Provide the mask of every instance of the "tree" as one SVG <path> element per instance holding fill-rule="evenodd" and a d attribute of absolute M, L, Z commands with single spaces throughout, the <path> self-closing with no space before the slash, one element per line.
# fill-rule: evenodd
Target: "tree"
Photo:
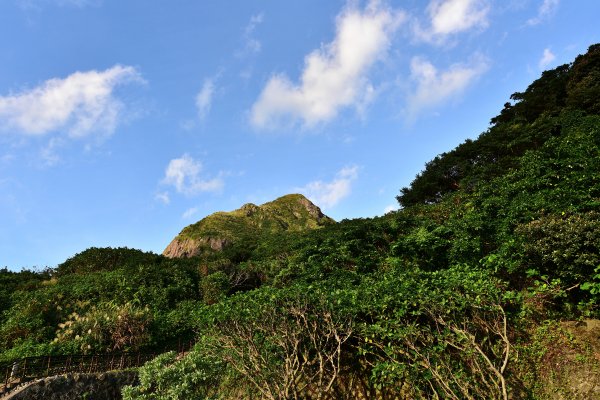
<path fill-rule="evenodd" d="M 334 390 L 342 369 L 341 361 L 345 350 L 344 345 L 353 332 L 352 319 L 337 314 L 322 292 L 302 287 L 285 290 L 265 289 L 246 295 L 238 295 L 213 310 L 216 322 L 209 334 L 212 338 L 212 350 L 208 353 L 214 358 L 220 358 L 247 383 L 260 396 L 267 399 L 298 399 L 309 390 L 312 398 L 321 399 Z"/>

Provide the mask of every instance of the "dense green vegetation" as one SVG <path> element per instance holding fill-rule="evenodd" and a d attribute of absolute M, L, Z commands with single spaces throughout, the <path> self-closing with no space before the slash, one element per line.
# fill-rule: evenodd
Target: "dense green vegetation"
<path fill-rule="evenodd" d="M 239 231 L 223 232 L 207 223 L 185 228 L 192 239 L 200 227 L 215 237 L 235 238 L 236 245 L 190 258 L 171 258 L 129 249 L 88 249 L 55 268 L 42 273 L 1 271 L 0 361 L 35 354 L 163 349 L 182 339 L 194 338 L 198 344 L 183 358 L 167 352 L 140 369 L 141 386 L 124 389 L 125 399 L 209 399 L 392 398 L 421 399 L 594 398 L 600 395 L 593 386 L 600 383 L 599 343 L 590 342 L 564 322 L 600 318 L 600 47 L 595 45 L 573 63 L 546 72 L 523 92 L 514 94 L 486 132 L 433 159 L 397 199 L 404 208 L 381 217 L 320 224 L 320 229 L 260 230 L 257 223 L 245 224 Z M 262 215 L 249 205 L 247 214 Z M 238 235 L 251 229 L 256 235 Z"/>

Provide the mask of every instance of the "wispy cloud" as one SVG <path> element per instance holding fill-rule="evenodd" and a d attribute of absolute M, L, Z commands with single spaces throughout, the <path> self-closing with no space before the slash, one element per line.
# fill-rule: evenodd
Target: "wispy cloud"
<path fill-rule="evenodd" d="M 537 25 L 545 21 L 554 15 L 559 6 L 560 0 L 543 0 L 543 2 L 539 7 L 537 15 L 527 21 L 527 24 L 532 26 Z"/>
<path fill-rule="evenodd" d="M 543 70 L 544 69 L 550 65 L 556 58 L 556 57 L 549 48 L 545 48 L 542 57 L 539 62 L 539 68 Z"/>
<path fill-rule="evenodd" d="M 414 92 L 408 96 L 407 113 L 408 120 L 414 120 L 423 110 L 437 106 L 455 98 L 459 95 L 482 74 L 487 70 L 488 66 L 486 60 L 481 57 L 476 57 L 475 60 L 468 64 L 455 64 L 445 71 L 440 71 L 432 64 L 423 58 L 418 57 L 414 57 L 411 62 L 411 78 L 415 85 Z"/>
<path fill-rule="evenodd" d="M 243 32 L 242 39 L 243 43 L 242 48 L 234 54 L 238 57 L 242 57 L 260 52 L 262 48 L 261 42 L 254 36 L 255 31 L 258 26 L 263 23 L 264 19 L 264 13 L 261 13 L 251 16 L 250 20 L 246 26 Z"/>
<path fill-rule="evenodd" d="M 384 214 L 391 213 L 389 212 L 397 211 L 399 209 L 399 205 L 397 204 L 391 204 L 387 206 L 386 206 L 384 210 Z"/>
<path fill-rule="evenodd" d="M 166 205 L 170 204 L 170 196 L 168 192 L 160 192 L 156 194 L 155 197 L 156 200 L 161 202 Z"/>
<path fill-rule="evenodd" d="M 27 135 L 44 135 L 57 131 L 67 131 L 70 137 L 83 137 L 95 133 L 111 134 L 117 125 L 122 112 L 123 104 L 114 94 L 116 87 L 133 82 L 143 82 L 140 73 L 133 67 L 117 65 L 104 71 L 76 72 L 63 79 L 57 78 L 48 80 L 38 87 L 13 94 L 0 96 L 0 130 L 18 132 Z"/>
<path fill-rule="evenodd" d="M 185 153 L 182 157 L 171 160 L 168 165 L 165 171 L 165 176 L 162 181 L 163 184 L 170 185 L 174 187 L 177 192 L 187 195 L 195 195 L 204 192 L 217 192 L 223 190 L 224 183 L 221 177 L 211 178 L 213 179 L 204 178 L 201 174 L 203 168 L 201 162 L 192 158 L 192 157 Z"/>
<path fill-rule="evenodd" d="M 44 165 L 50 167 L 54 166 L 60 162 L 61 158 L 57 151 L 61 147 L 65 144 L 64 138 L 56 137 L 52 137 L 49 141 L 45 147 L 40 151 L 40 156 L 42 161 Z"/>
<path fill-rule="evenodd" d="M 415 23 L 414 32 L 417 38 L 424 41 L 440 44 L 445 43 L 446 39 L 455 34 L 478 28 L 483 29 L 488 26 L 488 15 L 490 8 L 489 4 L 487 0 L 433 0 L 428 5 L 427 10 L 429 21 L 428 26 L 424 29 L 419 23 Z"/>
<path fill-rule="evenodd" d="M 187 209 L 182 215 L 182 219 L 188 219 L 192 217 L 198 213 L 198 208 L 194 207 Z"/>
<path fill-rule="evenodd" d="M 401 13 L 382 7 L 379 1 L 372 0 L 364 10 L 350 7 L 337 16 L 335 40 L 308 54 L 304 61 L 304 68 L 298 84 L 293 83 L 285 74 L 278 74 L 271 77 L 251 110 L 251 122 L 254 127 L 264 129 L 274 128 L 283 123 L 294 123 L 300 120 L 307 128 L 332 120 L 342 108 L 359 105 L 367 95 L 370 87 L 367 74 L 371 66 L 378 60 L 385 56 L 390 45 L 391 37 L 404 17 Z"/>
<path fill-rule="evenodd" d="M 324 182 L 320 180 L 314 181 L 309 183 L 303 187 L 294 189 L 303 194 L 317 205 L 326 209 L 333 207 L 350 194 L 352 184 L 358 177 L 358 166 L 350 166 L 344 168 L 339 171 L 331 182 Z"/>
<path fill-rule="evenodd" d="M 204 120 L 210 111 L 211 106 L 215 89 L 215 84 L 213 79 L 206 79 L 204 82 L 202 87 L 196 97 L 196 106 L 198 113 L 199 119 Z"/>

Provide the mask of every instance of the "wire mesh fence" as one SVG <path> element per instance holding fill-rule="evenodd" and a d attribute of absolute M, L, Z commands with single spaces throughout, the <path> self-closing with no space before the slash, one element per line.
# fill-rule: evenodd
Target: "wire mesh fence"
<path fill-rule="evenodd" d="M 122 353 L 118 354 L 92 355 L 73 355 L 32 357 L 28 357 L 15 361 L 9 365 L 5 365 L 3 369 L 4 374 L 3 381 L 5 386 L 12 382 L 17 381 L 21 382 L 26 380 L 68 373 L 92 373 L 131 368 L 140 366 L 155 357 L 154 353 Z"/>
<path fill-rule="evenodd" d="M 151 360 L 159 353 L 116 353 L 89 355 L 55 355 L 49 356 L 27 357 L 8 363 L 0 364 L 0 375 L 3 379 L 0 383 L 0 395 L 5 393 L 16 384 L 34 379 L 69 373 L 95 373 L 132 368 L 138 367 Z M 176 351 L 181 354 L 190 350 L 193 346 L 193 342 L 179 342 Z M 165 349 L 164 352 L 172 351 L 176 349 Z"/>

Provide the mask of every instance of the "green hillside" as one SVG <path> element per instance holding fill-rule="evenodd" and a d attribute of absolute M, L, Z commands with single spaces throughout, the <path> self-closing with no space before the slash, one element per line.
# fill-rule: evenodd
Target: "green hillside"
<path fill-rule="evenodd" d="M 487 131 L 426 163 L 424 170 L 398 195 L 401 210 L 375 218 L 332 221 L 300 195 L 288 195 L 262 206 L 246 205 L 234 212 L 214 214 L 184 229 L 162 256 L 130 249 L 88 249 L 44 273 L 1 271 L 0 362 L 28 355 L 161 350 L 184 338 L 197 341 L 193 350 L 182 357 L 166 352 L 140 369 L 140 386 L 124 388 L 124 399 L 600 399 L 600 147 L 600 45 L 594 45 L 572 63 L 546 72 L 522 92 L 513 94 Z"/>

